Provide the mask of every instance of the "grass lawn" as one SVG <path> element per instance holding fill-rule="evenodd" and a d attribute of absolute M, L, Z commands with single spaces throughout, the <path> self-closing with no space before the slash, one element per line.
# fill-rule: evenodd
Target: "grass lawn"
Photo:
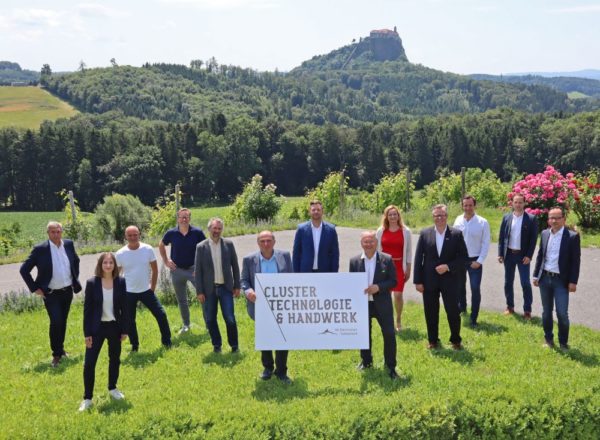
<path fill-rule="evenodd" d="M 53 120 L 61 118 L 70 117 L 78 113 L 75 109 L 67 103 L 52 95 L 48 92 L 38 87 L 22 87 L 0 86 L 0 127 L 7 127 L 9 126 L 22 128 L 37 129 L 44 120 Z"/>
<path fill-rule="evenodd" d="M 446 347 L 431 353 L 425 347 L 426 335 L 422 307 L 408 303 L 403 321 L 407 327 L 397 338 L 399 382 L 391 383 L 383 368 L 381 336 L 375 324 L 374 347 L 375 369 L 358 373 L 359 351 L 314 351 L 290 352 L 289 374 L 295 382 L 287 387 L 275 379 L 265 382 L 257 378 L 262 370 L 259 353 L 253 350 L 254 336 L 253 324 L 246 315 L 243 300 L 236 301 L 241 354 L 214 354 L 204 325 L 195 324 L 190 335 L 175 337 L 173 350 L 162 350 L 156 322 L 146 310 L 138 313 L 140 353 L 128 355 L 129 344 L 125 342 L 119 386 L 126 396 L 126 401 L 112 402 L 107 394 L 107 350 L 104 346 L 97 367 L 94 407 L 87 415 L 76 412 L 83 394 L 82 365 L 84 352 L 81 302 L 74 303 L 69 321 L 66 347 L 72 356 L 56 369 L 50 368 L 46 313 L 42 310 L 20 314 L 0 313 L 0 369 L 1 373 L 0 438 L 220 438 L 224 439 L 385 438 L 598 438 L 600 434 L 600 332 L 573 325 L 569 353 L 542 348 L 542 330 L 538 319 L 528 323 L 518 318 L 483 311 L 480 329 L 462 328 L 465 350 L 458 353 L 448 349 L 448 328 L 442 313 L 439 333 Z M 181 323 L 175 306 L 166 307 L 173 332 Z M 192 309 L 193 322 L 201 323 L 199 306 L 195 303 Z"/>

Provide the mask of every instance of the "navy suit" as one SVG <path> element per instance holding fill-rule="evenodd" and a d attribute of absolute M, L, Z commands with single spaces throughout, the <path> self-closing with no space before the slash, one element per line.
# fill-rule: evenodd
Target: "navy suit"
<path fill-rule="evenodd" d="M 293 247 L 293 264 L 294 272 L 299 273 L 303 273 L 312 272 L 315 253 L 312 231 L 311 221 L 299 224 L 296 232 Z M 323 221 L 322 228 L 317 257 L 318 272 L 338 272 L 339 268 L 339 250 L 338 237 L 334 225 Z"/>
<path fill-rule="evenodd" d="M 116 386 L 119 374 L 121 347 L 121 334 L 128 334 L 129 324 L 129 315 L 127 311 L 126 283 L 124 278 L 120 277 L 115 278 L 113 282 L 113 312 L 115 317 L 114 321 L 102 321 L 102 315 L 104 298 L 101 277 L 92 277 L 87 281 L 85 292 L 83 325 L 85 337 L 92 337 L 92 348 L 86 348 L 84 366 L 84 399 L 92 399 L 95 379 L 95 368 L 99 354 L 105 339 L 108 341 L 109 357 L 108 390 L 113 390 Z"/>
<path fill-rule="evenodd" d="M 534 254 L 538 231 L 537 221 L 535 216 L 524 212 L 521 227 L 520 250 L 513 250 L 508 247 L 512 224 L 513 212 L 507 214 L 503 217 L 500 229 L 498 245 L 498 256 L 503 258 L 505 270 L 505 279 L 504 290 L 508 309 L 512 311 L 514 308 L 514 284 L 515 268 L 519 269 L 520 281 L 523 292 L 524 302 L 524 313 L 531 313 L 532 299 L 533 301 L 532 289 L 530 281 L 530 264 L 526 265 L 522 263 L 523 258 L 527 257 L 531 260 Z"/>
<path fill-rule="evenodd" d="M 73 292 L 77 293 L 82 290 L 78 280 L 79 272 L 79 258 L 71 240 L 63 239 L 63 246 L 69 261 L 72 280 L 71 286 L 61 286 L 65 289 L 51 291 L 48 287 L 52 279 L 53 269 L 50 245 L 49 240 L 36 245 L 28 257 L 20 267 L 20 274 L 31 292 L 41 289 L 45 296 L 44 302 L 50 321 L 49 332 L 51 349 L 54 357 L 59 357 L 65 354 L 64 347 L 64 341 L 66 332 L 67 320 L 73 296 Z M 30 273 L 35 266 L 37 270 L 35 281 Z"/>
<path fill-rule="evenodd" d="M 457 345 L 461 342 L 460 331 L 460 314 L 458 306 L 458 291 L 461 273 L 465 266 L 468 256 L 466 245 L 461 231 L 451 227 L 447 227 L 444 238 L 444 242 L 440 256 L 437 251 L 435 227 L 430 227 L 421 231 L 417 245 L 414 261 L 414 270 L 413 283 L 424 285 L 423 300 L 429 343 L 436 345 L 439 341 L 438 335 L 439 319 L 439 298 L 441 293 L 451 333 L 450 342 Z M 450 270 L 441 275 L 435 270 L 437 265 L 447 264 Z"/>
<path fill-rule="evenodd" d="M 260 260 L 260 252 L 256 252 L 244 257 L 241 279 L 241 287 L 243 291 L 250 289 L 255 290 L 255 275 L 262 272 Z M 271 350 L 263 350 L 261 353 L 261 360 L 264 368 L 274 372 L 278 377 L 285 377 L 287 373 L 287 366 L 288 350 L 276 350 L 275 361 Z M 289 252 L 285 251 L 274 250 L 274 255 L 278 273 L 289 273 L 293 272 L 291 258 Z M 251 319 L 255 320 L 255 304 L 247 299 L 247 310 Z"/>
<path fill-rule="evenodd" d="M 379 292 L 373 295 L 373 301 L 369 301 L 369 348 L 360 351 L 363 366 L 366 367 L 372 365 L 373 361 L 371 349 L 371 321 L 374 317 L 378 322 L 382 332 L 384 344 L 384 358 L 386 366 L 393 372 L 396 366 L 396 350 L 397 352 L 393 314 L 393 307 L 390 290 L 396 285 L 397 279 L 395 266 L 390 255 L 383 253 L 377 252 L 375 270 L 372 284 L 376 284 L 379 288 Z M 365 263 L 361 255 L 351 258 L 349 265 L 349 272 L 365 272 Z"/>
<path fill-rule="evenodd" d="M 559 273 L 544 270 L 547 255 L 549 239 L 551 234 L 550 228 L 541 232 L 540 243 L 535 266 L 534 279 L 538 279 L 543 309 L 542 317 L 545 339 L 549 342 L 553 341 L 553 314 L 554 302 L 556 306 L 556 312 L 558 323 L 558 339 L 560 344 L 565 346 L 568 342 L 569 328 L 568 307 L 569 297 L 568 284 L 577 284 L 579 276 L 581 255 L 580 238 L 579 234 L 564 227 L 562 234 L 559 251 L 558 265 Z"/>

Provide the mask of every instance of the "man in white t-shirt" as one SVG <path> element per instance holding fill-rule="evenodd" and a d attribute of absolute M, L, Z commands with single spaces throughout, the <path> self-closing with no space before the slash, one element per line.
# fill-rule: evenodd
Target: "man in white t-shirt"
<path fill-rule="evenodd" d="M 165 310 L 154 292 L 158 277 L 158 269 L 157 260 L 152 247 L 140 241 L 140 230 L 134 225 L 126 227 L 125 236 L 128 244 L 115 253 L 118 266 L 122 269 L 126 281 L 128 310 L 130 314 L 130 322 L 129 337 L 132 352 L 137 352 L 139 348 L 139 341 L 136 324 L 136 310 L 138 301 L 142 302 L 150 311 L 157 321 L 161 334 L 161 343 L 167 348 L 171 348 L 171 333 Z"/>

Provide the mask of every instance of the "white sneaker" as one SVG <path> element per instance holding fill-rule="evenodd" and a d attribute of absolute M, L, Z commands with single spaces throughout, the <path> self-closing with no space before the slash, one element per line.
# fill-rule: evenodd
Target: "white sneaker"
<path fill-rule="evenodd" d="M 92 407 L 93 403 L 91 399 L 84 399 L 81 403 L 79 409 L 80 412 L 82 412 L 86 411 Z"/>
<path fill-rule="evenodd" d="M 109 394 L 113 399 L 117 400 L 121 400 L 125 398 L 124 394 L 116 388 L 115 389 L 109 390 Z"/>
<path fill-rule="evenodd" d="M 179 335 L 186 333 L 190 331 L 190 327 L 186 325 L 183 325 L 181 329 L 179 331 Z"/>

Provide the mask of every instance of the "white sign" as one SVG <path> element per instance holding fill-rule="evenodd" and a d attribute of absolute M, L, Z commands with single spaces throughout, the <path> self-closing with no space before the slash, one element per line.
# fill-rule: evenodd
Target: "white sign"
<path fill-rule="evenodd" d="M 336 349 L 367 349 L 369 344 L 368 331 L 368 296 L 364 292 L 367 286 L 367 277 L 365 272 L 359 273 L 302 273 L 256 274 L 255 283 L 256 300 L 255 305 L 255 349 L 260 350 Z"/>

